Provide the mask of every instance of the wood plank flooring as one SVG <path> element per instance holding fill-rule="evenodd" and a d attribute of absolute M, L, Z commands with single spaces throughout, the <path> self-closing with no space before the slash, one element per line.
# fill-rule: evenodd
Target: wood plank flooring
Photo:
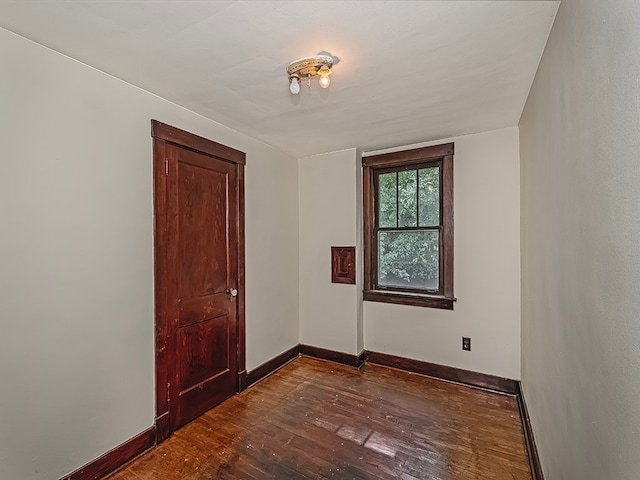
<path fill-rule="evenodd" d="M 168 440 L 131 463 L 109 480 L 302 479 L 389 479 L 468 480 L 472 479 L 531 480 L 516 398 L 408 373 L 368 363 L 361 370 L 322 360 L 300 357 L 243 393 L 230 399 L 178 431 Z"/>

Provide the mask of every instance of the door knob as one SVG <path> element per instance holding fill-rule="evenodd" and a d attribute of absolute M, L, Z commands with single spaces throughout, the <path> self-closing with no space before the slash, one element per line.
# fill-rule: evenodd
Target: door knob
<path fill-rule="evenodd" d="M 238 294 L 238 290 L 236 289 L 228 289 L 225 291 L 233 297 L 236 297 Z"/>

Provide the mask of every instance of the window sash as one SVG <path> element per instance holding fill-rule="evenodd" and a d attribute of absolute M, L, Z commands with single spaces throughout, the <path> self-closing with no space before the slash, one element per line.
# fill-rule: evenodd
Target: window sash
<path fill-rule="evenodd" d="M 420 171 L 437 168 L 438 172 L 438 200 L 439 204 L 438 215 L 438 225 L 443 226 L 443 162 L 439 160 L 399 167 L 379 168 L 374 168 L 374 196 L 375 224 L 376 228 L 396 228 L 401 227 L 400 222 L 400 198 L 399 175 L 401 172 L 412 171 L 416 171 L 416 196 L 415 200 L 416 204 L 416 226 L 420 228 Z M 395 210 L 396 216 L 396 227 L 380 227 L 380 176 L 392 173 L 396 174 L 396 195 Z M 402 226 L 402 228 L 412 228 L 409 226 Z M 435 225 L 426 225 L 425 227 L 437 226 Z"/>
<path fill-rule="evenodd" d="M 426 227 L 403 229 L 405 228 L 383 229 L 374 229 L 374 241 L 372 246 L 373 252 L 373 262 L 372 267 L 374 274 L 374 289 L 384 291 L 398 291 L 414 293 L 426 293 L 439 295 L 443 293 L 443 250 L 442 227 Z M 400 232 L 405 231 L 409 232 L 422 231 L 438 231 L 438 289 L 417 288 L 396 286 L 388 286 L 380 284 L 379 273 L 380 252 L 379 251 L 379 232 Z"/>
<path fill-rule="evenodd" d="M 373 285 L 376 290 L 392 292 L 425 293 L 439 295 L 443 295 L 443 240 L 442 236 L 443 224 L 443 169 L 442 160 L 426 162 L 397 167 L 381 168 L 375 168 L 373 172 L 374 178 L 374 212 L 373 241 L 371 246 L 372 254 Z M 379 249 L 379 232 L 424 231 L 433 231 L 438 230 L 438 289 L 431 289 L 381 285 L 379 275 L 380 254 Z M 419 194 L 420 190 L 419 179 L 419 170 L 438 167 L 439 186 L 438 193 L 439 225 L 429 226 L 420 226 Z M 417 170 L 416 185 L 416 226 L 400 226 L 399 218 L 400 212 L 398 172 Z M 396 173 L 396 227 L 380 227 L 380 189 L 379 176 L 387 173 Z"/>

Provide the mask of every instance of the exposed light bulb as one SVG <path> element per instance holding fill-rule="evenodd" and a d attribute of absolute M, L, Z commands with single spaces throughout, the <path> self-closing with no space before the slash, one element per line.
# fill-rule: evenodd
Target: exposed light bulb
<path fill-rule="evenodd" d="M 330 84 L 330 79 L 328 75 L 322 75 L 319 80 L 319 83 L 322 88 L 328 88 Z"/>
<path fill-rule="evenodd" d="M 296 95 L 298 95 L 300 91 L 300 85 L 297 78 L 296 77 L 292 77 L 290 81 L 290 90 L 291 94 Z"/>

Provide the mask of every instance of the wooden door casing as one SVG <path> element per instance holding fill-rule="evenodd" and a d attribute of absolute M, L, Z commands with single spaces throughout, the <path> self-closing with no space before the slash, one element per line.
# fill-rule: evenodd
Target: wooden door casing
<path fill-rule="evenodd" d="M 231 148 L 152 120 L 152 135 L 154 142 L 155 269 L 156 319 L 156 425 L 159 442 L 165 439 L 177 428 L 243 388 L 245 382 L 244 273 L 244 174 L 245 154 Z M 229 290 L 238 289 L 237 297 L 229 296 Z"/>

